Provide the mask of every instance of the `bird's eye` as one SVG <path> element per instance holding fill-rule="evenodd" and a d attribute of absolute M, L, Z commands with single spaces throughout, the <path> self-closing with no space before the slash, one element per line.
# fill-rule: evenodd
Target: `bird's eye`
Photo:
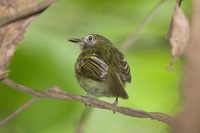
<path fill-rule="evenodd" d="M 94 37 L 91 35 L 89 35 L 87 39 L 89 42 L 93 41 Z"/>

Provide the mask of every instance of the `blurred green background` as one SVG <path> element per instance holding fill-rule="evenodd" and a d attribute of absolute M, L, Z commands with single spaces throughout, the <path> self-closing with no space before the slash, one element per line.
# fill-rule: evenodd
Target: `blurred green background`
<path fill-rule="evenodd" d="M 42 14 L 31 24 L 26 33 L 25 38 L 18 47 L 15 55 L 9 68 L 10 69 L 9 78 L 23 85 L 41 90 L 54 86 L 58 86 L 73 94 L 82 95 L 86 94 L 79 86 L 76 81 L 74 71 L 74 64 L 76 59 L 80 52 L 78 45 L 73 44 L 67 41 L 67 37 L 82 37 L 89 33 L 96 33 L 101 34 L 107 37 L 119 48 L 126 38 L 155 6 L 160 0 L 147 1 L 145 0 L 128 0 L 124 1 L 116 0 L 103 0 L 99 1 L 89 0 L 60 0 Z M 170 45 L 166 38 L 166 35 L 174 6 L 175 0 L 165 2 L 160 12 L 145 29 L 141 37 L 131 49 L 125 53 L 131 68 L 133 82 L 127 85 L 126 89 L 129 95 L 129 100 L 119 100 L 119 105 L 136 108 L 152 112 L 162 112 L 173 115 L 178 112 L 181 98 L 180 86 L 182 75 L 182 64 L 180 60 L 176 63 L 172 72 L 168 72 L 165 68 L 170 60 Z M 0 133 L 73 133 L 79 118 L 85 106 L 77 102 L 43 99 L 33 104 L 10 121 L 0 129 Z M 166 133 L 170 132 L 169 127 L 165 124 L 147 119 L 141 119 L 129 117 L 119 114 L 112 115 L 112 111 L 105 110 L 94 109 L 84 126 L 85 133 L 108 133 L 112 132 L 117 133 Z M 32 97 L 27 94 L 20 93 L 4 85 L 0 84 L 0 119 L 2 119 L 28 100 Z M 182 6 L 187 15 L 190 13 L 190 2 L 184 1 Z M 112 103 L 115 98 L 99 98 Z"/>

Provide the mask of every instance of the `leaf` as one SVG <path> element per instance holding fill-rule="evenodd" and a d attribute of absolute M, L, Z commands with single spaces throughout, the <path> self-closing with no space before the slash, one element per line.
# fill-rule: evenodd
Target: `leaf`
<path fill-rule="evenodd" d="M 190 28 L 189 22 L 187 18 L 184 14 L 179 4 L 176 4 L 173 14 L 170 26 L 169 28 L 168 37 L 172 46 L 172 58 L 169 64 L 167 69 L 170 70 L 172 66 L 175 62 L 177 58 L 178 58 L 182 55 L 183 55 L 185 48 L 187 45 L 189 40 Z"/>

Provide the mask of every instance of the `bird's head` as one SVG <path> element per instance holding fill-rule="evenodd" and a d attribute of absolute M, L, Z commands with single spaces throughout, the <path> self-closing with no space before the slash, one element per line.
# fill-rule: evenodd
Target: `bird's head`
<path fill-rule="evenodd" d="M 69 38 L 68 41 L 79 44 L 82 50 L 86 49 L 92 46 L 99 45 L 106 45 L 104 44 L 108 45 L 112 45 L 112 44 L 107 38 L 97 34 L 91 33 L 92 34 L 88 34 L 87 36 L 80 38 Z"/>

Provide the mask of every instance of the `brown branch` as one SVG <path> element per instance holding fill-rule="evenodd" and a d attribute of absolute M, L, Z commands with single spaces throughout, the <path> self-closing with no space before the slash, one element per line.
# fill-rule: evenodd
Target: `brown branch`
<path fill-rule="evenodd" d="M 9 115 L 7 117 L 0 121 L 0 127 L 7 123 L 8 121 L 12 119 L 22 111 L 27 108 L 27 107 L 39 99 L 36 97 L 34 97 L 21 106 L 16 110 Z"/>
<path fill-rule="evenodd" d="M 38 4 L 35 4 L 31 6 L 29 6 L 24 9 L 9 16 L 7 16 L 0 18 L 0 27 L 2 27 L 9 24 L 17 21 L 26 19 L 27 18 L 41 13 L 45 10 L 51 5 L 55 2 L 57 1 L 55 0 L 46 0 Z"/>
<path fill-rule="evenodd" d="M 146 26 L 152 21 L 159 12 L 160 11 L 162 6 L 167 0 L 161 0 L 152 10 L 142 21 L 136 28 L 128 37 L 123 43 L 122 47 L 121 45 L 121 50 L 124 51 L 126 51 L 133 46 L 135 42 L 139 39 Z"/>
<path fill-rule="evenodd" d="M 147 112 L 140 110 L 131 108 L 123 107 L 117 107 L 117 110 L 112 104 L 96 99 L 92 99 L 92 102 L 91 99 L 85 96 L 80 96 L 71 94 L 62 90 L 57 87 L 52 88 L 47 91 L 37 91 L 31 88 L 18 84 L 13 81 L 8 79 L 5 79 L 1 82 L 3 83 L 10 87 L 19 91 L 22 92 L 30 94 L 34 96 L 47 98 L 54 99 L 71 100 L 83 103 L 83 104 L 87 104 L 90 103 L 90 106 L 102 109 L 114 110 L 115 108 L 115 112 L 117 112 L 125 115 L 134 117 L 139 118 L 148 118 L 153 120 L 157 120 L 161 122 L 163 122 L 167 124 L 171 124 L 173 120 L 174 119 L 170 116 L 166 114 L 157 112 Z"/>

